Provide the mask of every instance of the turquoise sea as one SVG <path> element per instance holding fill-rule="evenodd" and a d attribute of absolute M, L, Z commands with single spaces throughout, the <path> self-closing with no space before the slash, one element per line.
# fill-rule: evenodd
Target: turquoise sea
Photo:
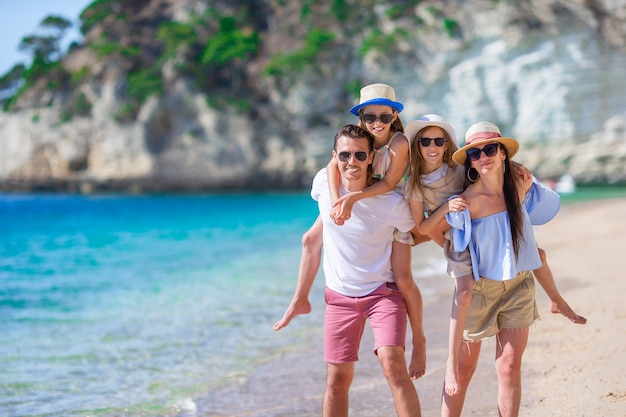
<path fill-rule="evenodd" d="M 258 366 L 310 342 L 309 335 L 321 327 L 323 276 L 317 278 L 313 293 L 314 314 L 299 317 L 286 329 L 274 333 L 271 325 L 282 316 L 295 287 L 302 234 L 314 220 L 318 209 L 306 191 L 294 193 L 271 193 L 138 196 L 116 195 L 0 194 L 0 415 L 15 416 L 194 416 L 229 415 L 227 411 L 213 412 L 209 399 L 219 397 L 219 392 L 229 392 L 229 401 L 244 402 L 247 394 L 236 389 Z M 442 272 L 444 261 L 427 250 L 414 253 L 414 265 L 426 298 L 438 285 L 423 281 Z M 595 194 L 582 191 L 564 201 L 615 195 L 626 196 L 624 188 L 617 193 L 604 190 Z"/>
<path fill-rule="evenodd" d="M 272 323 L 279 318 L 294 287 L 300 249 L 300 237 L 316 216 L 316 206 L 307 194 L 247 194 L 188 196 L 130 196 L 0 195 L 0 415 L 22 416 L 121 415 L 166 415 L 194 409 L 193 401 L 207 392 L 219 390 L 249 370 L 258 359 L 275 353 L 282 343 L 294 342 L 273 337 Z"/>

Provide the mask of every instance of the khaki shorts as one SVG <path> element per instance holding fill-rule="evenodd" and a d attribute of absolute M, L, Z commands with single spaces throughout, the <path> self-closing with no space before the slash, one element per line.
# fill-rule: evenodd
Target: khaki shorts
<path fill-rule="evenodd" d="M 469 248 L 467 248 L 462 252 L 455 252 L 453 249 L 453 243 L 448 238 L 449 234 L 444 241 L 443 250 L 444 248 L 444 256 L 447 262 L 447 271 L 450 276 L 455 279 L 468 275 L 473 275 L 471 259 Z"/>
<path fill-rule="evenodd" d="M 530 326 L 539 316 L 535 300 L 535 282 L 531 271 L 525 271 L 517 274 L 515 278 L 504 281 L 496 281 L 483 278 L 474 282 L 472 298 L 467 317 L 464 334 L 465 339 L 475 341 L 481 340 L 495 335 L 503 328 L 522 328 Z"/>

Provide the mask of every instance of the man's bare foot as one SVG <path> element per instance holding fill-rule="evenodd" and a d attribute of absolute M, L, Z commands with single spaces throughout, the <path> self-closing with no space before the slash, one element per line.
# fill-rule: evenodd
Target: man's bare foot
<path fill-rule="evenodd" d="M 426 346 L 425 339 L 424 339 L 418 343 L 414 342 L 412 352 L 411 358 L 409 366 L 409 375 L 413 381 L 420 378 L 425 375 L 426 367 Z"/>
<path fill-rule="evenodd" d="M 444 385 L 444 389 L 446 393 L 450 396 L 454 396 L 458 394 L 460 389 L 458 381 L 458 373 L 456 368 L 453 363 L 448 362 L 446 367 L 446 371 Z"/>
<path fill-rule="evenodd" d="M 273 330 L 277 331 L 287 326 L 294 317 L 301 314 L 307 314 L 311 312 L 312 308 L 310 303 L 308 299 L 301 302 L 292 301 L 285 312 L 282 318 L 273 325 Z"/>
<path fill-rule="evenodd" d="M 579 324 L 584 324 L 588 321 L 586 318 L 575 313 L 571 307 L 570 307 L 564 299 L 559 302 L 555 301 L 551 301 L 550 306 L 550 311 L 554 314 L 562 314 L 567 318 L 574 323 Z"/>

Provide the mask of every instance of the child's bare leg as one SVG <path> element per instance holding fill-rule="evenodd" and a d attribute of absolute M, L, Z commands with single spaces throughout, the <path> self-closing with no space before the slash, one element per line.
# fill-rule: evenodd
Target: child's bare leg
<path fill-rule="evenodd" d="M 540 248 L 538 248 L 540 256 L 542 262 L 542 266 L 534 271 L 535 277 L 550 299 L 550 311 L 555 314 L 562 314 L 574 323 L 580 324 L 584 324 L 588 321 L 586 318 L 575 313 L 574 311 L 562 297 L 556 285 L 554 278 L 547 262 L 545 251 Z"/>
<path fill-rule="evenodd" d="M 455 280 L 455 291 L 451 311 L 449 333 L 449 352 L 446 367 L 444 386 L 445 393 L 450 396 L 456 395 L 460 392 L 459 377 L 459 353 L 461 346 L 467 313 L 472 297 L 473 279 L 473 275 L 469 274 L 460 277 Z"/>
<path fill-rule="evenodd" d="M 412 333 L 412 352 L 409 367 L 409 374 L 412 380 L 422 377 L 425 373 L 426 365 L 426 342 L 423 330 L 423 309 L 421 292 L 413 279 L 411 267 L 411 246 L 394 240 L 392 246 L 391 263 L 395 281 L 407 304 L 407 311 Z"/>
<path fill-rule="evenodd" d="M 319 215 L 315 222 L 309 230 L 303 235 L 302 242 L 302 251 L 298 276 L 297 286 L 293 297 L 289 305 L 282 318 L 273 325 L 275 332 L 287 326 L 294 317 L 301 314 L 307 314 L 311 312 L 311 305 L 308 298 L 312 285 L 318 272 L 321 260 L 323 242 L 322 237 L 323 228 L 321 219 Z"/>

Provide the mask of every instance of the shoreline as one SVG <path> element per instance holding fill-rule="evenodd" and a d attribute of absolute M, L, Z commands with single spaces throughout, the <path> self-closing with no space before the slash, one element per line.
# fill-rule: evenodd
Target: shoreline
<path fill-rule="evenodd" d="M 522 368 L 523 388 L 521 415 L 562 417 L 577 416 L 611 416 L 626 415 L 626 327 L 626 313 L 622 299 L 626 291 L 626 280 L 621 278 L 619 260 L 626 245 L 626 197 L 562 205 L 559 215 L 546 225 L 535 227 L 535 235 L 540 246 L 546 251 L 548 261 L 562 295 L 574 310 L 589 319 L 586 325 L 573 324 L 560 314 L 550 314 L 548 298 L 538 284 L 537 302 L 541 318 L 532 326 Z M 223 392 L 210 393 L 207 397 L 198 400 L 197 416 L 261 417 L 320 416 L 325 380 L 325 367 L 323 359 L 322 328 L 307 331 L 304 344 L 278 358 L 259 365 L 238 386 Z M 447 333 L 453 282 L 443 273 L 438 279 L 446 280 L 424 303 L 424 323 L 427 342 L 427 371 L 425 376 L 415 382 L 424 417 L 439 416 L 439 406 L 447 353 Z M 362 343 L 351 392 L 350 415 L 361 417 L 377 417 L 383 415 L 395 415 L 391 395 L 377 361 L 371 351 L 371 330 L 367 328 Z M 463 414 L 488 416 L 497 415 L 496 404 L 497 383 L 493 361 L 495 342 L 493 338 L 484 342 L 477 370 L 468 391 Z M 320 306 L 316 305 L 314 312 L 316 322 L 322 320 Z M 320 298 L 319 292 L 312 292 L 311 298 Z M 415 276 L 419 287 L 426 286 Z M 289 326 L 280 332 L 290 332 Z"/>

